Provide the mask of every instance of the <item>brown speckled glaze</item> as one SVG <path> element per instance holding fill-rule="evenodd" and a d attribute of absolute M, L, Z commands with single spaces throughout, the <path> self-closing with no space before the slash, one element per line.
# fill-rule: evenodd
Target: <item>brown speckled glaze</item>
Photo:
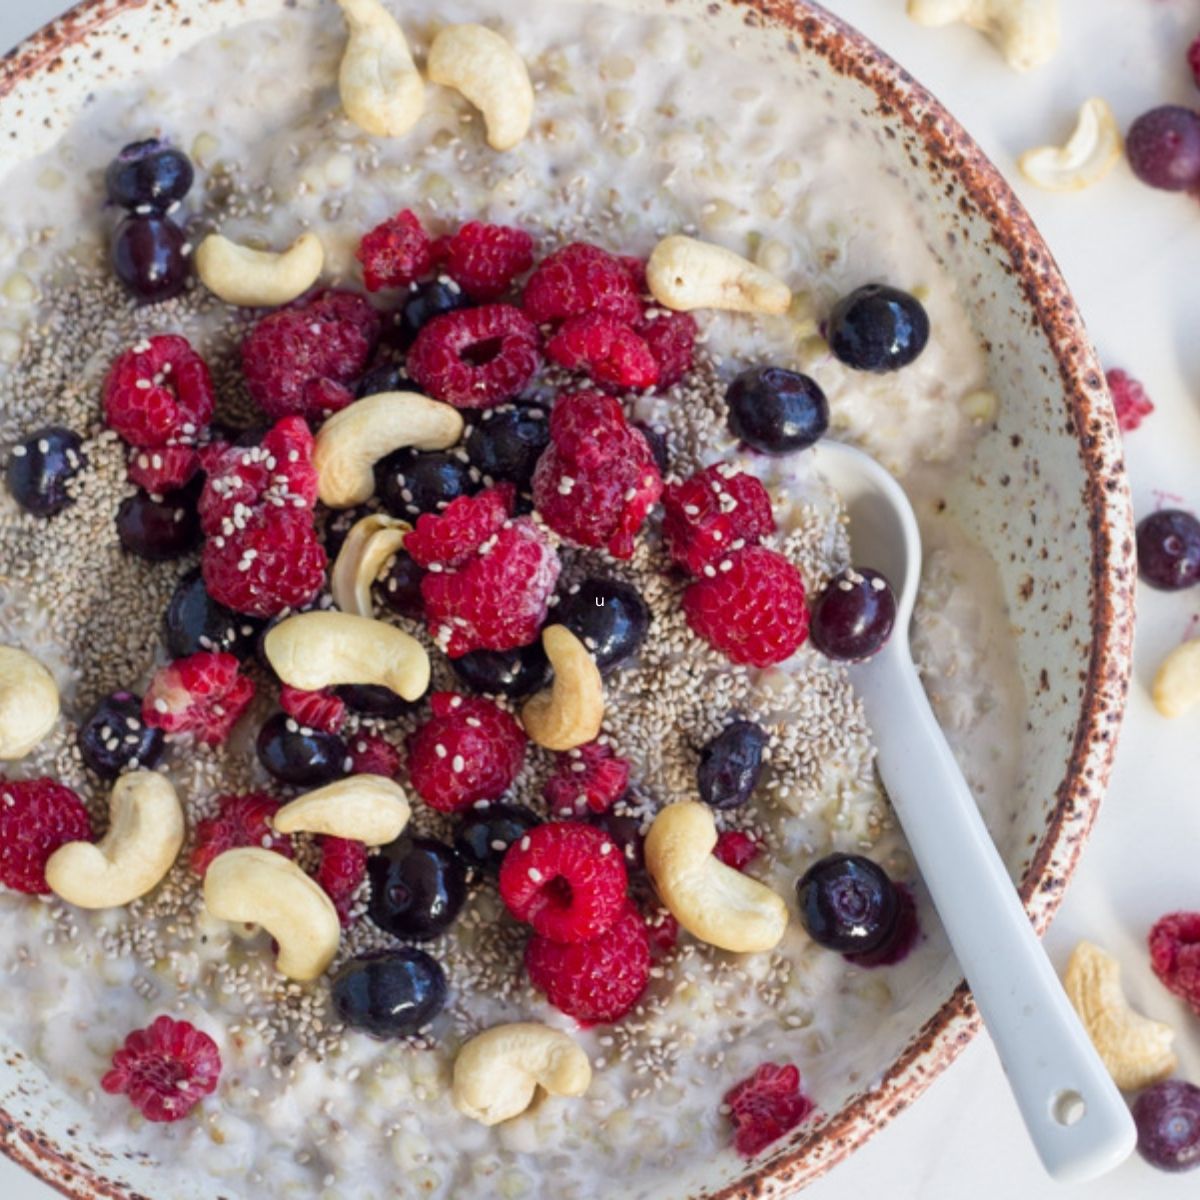
<path fill-rule="evenodd" d="M 1028 706 L 1026 768 L 1016 806 L 993 827 L 1035 927 L 1042 931 L 1055 912 L 1098 810 L 1108 777 L 1130 673 L 1135 572 L 1131 518 L 1121 443 L 1099 365 L 1063 279 L 1033 224 L 1000 174 L 936 100 L 867 39 L 815 5 L 795 0 L 620 0 L 626 6 L 698 16 L 772 65 L 782 89 L 789 73 L 815 82 L 840 120 L 877 143 L 882 160 L 909 185 L 920 231 L 939 251 L 988 348 L 994 386 L 1001 397 L 1000 416 L 946 504 L 996 557 L 1012 616 Z M 0 61 L 0 162 L 42 149 L 60 133 L 91 90 L 136 73 L 135 42 L 162 55 L 177 52 L 204 34 L 281 6 L 288 0 L 86 0 Z M 970 1040 L 979 1022 L 969 994 L 949 963 L 929 995 L 928 1019 L 914 1018 L 912 1035 L 888 1068 L 823 1121 L 740 1168 L 724 1155 L 694 1200 L 776 1197 L 794 1192 L 833 1166 L 913 1101 Z M 0 1077 L 0 1148 L 31 1171 L 71 1196 L 129 1198 L 155 1191 L 155 1165 L 96 1144 L 80 1126 L 63 1122 L 44 1077 L 11 1049 Z"/>

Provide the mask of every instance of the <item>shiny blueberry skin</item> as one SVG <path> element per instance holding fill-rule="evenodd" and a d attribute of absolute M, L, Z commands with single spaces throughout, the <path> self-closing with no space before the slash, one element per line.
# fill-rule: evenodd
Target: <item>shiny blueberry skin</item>
<path fill-rule="evenodd" d="M 387 606 L 401 615 L 419 619 L 423 616 L 423 600 L 421 590 L 421 582 L 426 573 L 407 553 L 401 550 L 396 555 L 390 568 L 378 586 L 377 593 Z"/>
<path fill-rule="evenodd" d="M 650 610 L 635 587 L 618 580 L 592 577 L 587 579 L 562 599 L 555 612 L 555 621 L 564 625 L 586 644 L 601 671 L 605 673 L 636 654 L 647 634 L 650 623 Z"/>
<path fill-rule="evenodd" d="M 621 852 L 629 869 L 640 870 L 644 864 L 644 836 L 641 829 L 641 820 L 636 816 L 621 810 L 621 803 L 619 800 L 615 806 L 601 813 L 590 814 L 587 818 L 588 823 L 598 828 L 609 837 Z"/>
<path fill-rule="evenodd" d="M 366 716 L 384 718 L 397 718 L 412 711 L 415 702 L 411 703 L 387 687 L 376 685 L 340 685 L 335 688 L 336 695 L 354 712 Z"/>
<path fill-rule="evenodd" d="M 810 638 L 814 647 L 829 658 L 845 661 L 861 661 L 879 652 L 890 638 L 896 616 L 896 599 L 890 584 L 882 574 L 869 568 L 849 568 L 831 579 L 813 603 L 810 615 Z"/>
<path fill-rule="evenodd" d="M 432 1021 L 444 1007 L 447 996 L 447 983 L 442 967 L 431 955 L 415 947 L 402 947 L 397 949 L 377 950 L 358 955 L 340 968 L 331 980 L 331 993 L 334 1009 L 345 1024 L 377 1038 L 398 1037 L 414 1033 Z"/>
<path fill-rule="evenodd" d="M 495 482 L 505 481 L 514 483 L 520 491 L 528 491 L 537 462 L 549 442 L 549 430 L 546 409 L 537 405 L 506 405 L 484 411 L 466 439 L 465 448 L 470 461 L 484 477 Z"/>
<path fill-rule="evenodd" d="M 165 561 L 183 556 L 199 544 L 201 533 L 197 512 L 189 494 L 185 492 L 171 492 L 158 501 L 141 491 L 120 503 L 116 518 L 119 541 L 127 551 L 150 561 Z"/>
<path fill-rule="evenodd" d="M 367 913 L 376 925 L 397 937 L 423 940 L 436 937 L 450 926 L 462 908 L 467 892 L 467 868 L 463 860 L 451 846 L 430 837 L 404 836 L 387 846 L 367 861 L 371 892 Z"/>
<path fill-rule="evenodd" d="M 464 815 L 455 834 L 454 843 L 455 849 L 467 864 L 485 874 L 495 876 L 508 848 L 536 826 L 543 823 L 543 819 L 527 807 L 515 804 L 480 802 Z"/>
<path fill-rule="evenodd" d="M 279 781 L 301 787 L 315 787 L 344 777 L 349 769 L 347 762 L 349 752 L 345 742 L 338 734 L 302 727 L 292 718 L 281 712 L 269 718 L 262 726 L 256 740 L 257 755 L 264 768 Z"/>
<path fill-rule="evenodd" d="M 235 613 L 214 601 L 206 590 L 199 568 L 193 568 L 182 576 L 164 614 L 164 643 L 171 659 L 183 658 L 199 652 L 228 652 L 244 660 L 254 653 L 258 636 L 264 625 L 263 621 Z"/>
<path fill-rule="evenodd" d="M 142 719 L 142 699 L 129 691 L 117 691 L 101 698 L 80 726 L 77 735 L 77 743 L 85 765 L 102 778 L 111 780 L 128 767 L 153 768 L 161 758 L 164 746 L 163 730 L 147 726 Z"/>
<path fill-rule="evenodd" d="M 839 360 L 851 368 L 878 373 L 894 371 L 908 365 L 917 358 L 927 344 L 930 328 L 927 314 L 919 301 L 904 291 L 881 284 L 869 284 L 855 290 L 836 304 L 828 319 L 826 336 L 832 351 Z"/>
<path fill-rule="evenodd" d="M 1151 1085 L 1139 1094 L 1133 1105 L 1133 1115 L 1138 1134 L 1137 1146 L 1140 1154 L 1151 1165 L 1168 1172 L 1181 1172 L 1200 1167 L 1200 1088 L 1183 1080 L 1172 1079 Z"/>
<path fill-rule="evenodd" d="M 1200 520 L 1184 510 L 1168 509 L 1151 514 L 1138 524 L 1136 536 L 1139 572 L 1144 582 L 1157 589 L 1170 591 L 1188 588 L 1200 581 Z"/>
<path fill-rule="evenodd" d="M 140 303 L 155 303 L 174 297 L 184 290 L 190 273 L 190 260 L 184 250 L 187 240 L 185 232 L 166 217 L 133 215 L 125 217 L 114 230 L 110 250 L 110 260 L 114 273 L 129 293 Z"/>
<path fill-rule="evenodd" d="M 542 688 L 548 679 L 549 663 L 541 644 L 539 640 L 527 646 L 504 651 L 476 650 L 449 661 L 457 676 L 475 692 L 491 695 L 504 695 L 515 698 L 528 695 Z"/>
<path fill-rule="evenodd" d="M 767 733 L 756 722 L 739 720 L 727 726 L 701 749 L 697 775 L 700 798 L 713 808 L 723 810 L 737 808 L 748 801 L 759 781 L 763 767 L 763 754 L 768 741 Z"/>
<path fill-rule="evenodd" d="M 413 383 L 406 378 L 400 365 L 396 363 L 382 363 L 371 368 L 360 379 L 355 390 L 356 398 L 363 398 L 370 395 L 401 391 L 420 391 Z"/>
<path fill-rule="evenodd" d="M 666 476 L 670 469 L 670 457 L 665 433 L 642 422 L 633 422 L 634 426 L 641 432 L 650 448 L 652 455 L 661 475 Z"/>
<path fill-rule="evenodd" d="M 834 853 L 814 863 L 797 882 L 796 888 L 801 918 L 807 932 L 818 945 L 844 953 L 868 953 L 879 948 L 889 937 L 897 921 L 900 907 L 897 889 L 882 868 L 864 856 Z"/>
<path fill-rule="evenodd" d="M 1200 114 L 1185 106 L 1166 105 L 1149 110 L 1134 121 L 1128 132 L 1125 145 L 1126 154 L 1134 174 L 1144 183 L 1157 189 L 1173 191 L 1188 190 L 1200 185 Z"/>
<path fill-rule="evenodd" d="M 394 315 L 394 340 L 402 347 L 410 345 L 422 327 L 436 316 L 469 306 L 469 299 L 462 290 L 439 279 L 420 284 L 411 290 L 399 310 Z"/>
<path fill-rule="evenodd" d="M 729 426 L 734 435 L 751 448 L 769 455 L 782 455 L 803 450 L 818 441 L 827 431 L 829 423 L 829 405 L 821 388 L 808 376 L 782 368 L 766 366 L 746 369 L 731 382 L 726 392 Z"/>
<path fill-rule="evenodd" d="M 194 169 L 189 159 L 183 152 L 156 139 L 148 139 L 126 145 L 107 168 L 105 181 L 109 201 L 127 209 L 151 209 L 160 213 L 185 197 L 194 180 Z"/>
<path fill-rule="evenodd" d="M 66 489 L 66 484 L 87 462 L 81 450 L 82 439 L 73 431 L 57 426 L 48 426 L 38 430 L 11 449 L 6 472 L 7 487 L 14 500 L 26 511 L 39 516 L 51 516 L 61 511 L 73 502 Z"/>
<path fill-rule="evenodd" d="M 388 456 L 376 467 L 377 491 L 385 507 L 393 516 L 409 520 L 422 513 L 441 512 L 453 499 L 474 493 L 483 487 L 478 472 L 453 451 L 421 452 L 405 448 Z"/>

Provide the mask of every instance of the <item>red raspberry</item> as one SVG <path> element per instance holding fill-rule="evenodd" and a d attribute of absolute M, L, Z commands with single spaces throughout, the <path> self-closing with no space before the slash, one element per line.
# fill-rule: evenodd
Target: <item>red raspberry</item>
<path fill-rule="evenodd" d="M 645 924 L 652 949 L 660 955 L 668 953 L 677 945 L 680 932 L 680 926 L 674 916 L 663 907 L 650 915 Z"/>
<path fill-rule="evenodd" d="M 569 369 L 586 371 L 597 384 L 619 390 L 646 390 L 658 383 L 659 373 L 658 364 L 647 344 L 630 326 L 600 312 L 593 312 L 581 316 L 568 318 L 546 344 L 546 355 L 550 360 Z"/>
<path fill-rule="evenodd" d="M 379 735 L 359 733 L 350 742 L 349 751 L 352 764 L 351 774 L 372 774 L 394 779 L 399 773 L 403 760 L 400 750 Z"/>
<path fill-rule="evenodd" d="M 533 238 L 526 232 L 517 228 L 471 221 L 464 225 L 451 237 L 442 239 L 439 248 L 447 272 L 474 301 L 481 302 L 494 300 L 508 290 L 515 278 L 530 268 L 533 262 Z"/>
<path fill-rule="evenodd" d="M 526 945 L 524 960 L 531 982 L 559 1010 L 573 1017 L 583 1026 L 619 1021 L 632 1009 L 643 993 L 648 982 L 651 963 L 649 940 L 645 924 L 634 905 L 626 899 L 618 911 L 616 919 L 604 933 L 588 941 L 564 944 L 534 933 Z"/>
<path fill-rule="evenodd" d="M 166 445 L 162 447 L 133 449 L 127 462 L 127 479 L 150 494 L 161 496 L 184 487 L 195 475 L 200 468 L 201 462 L 200 456 L 191 446 L 179 445 Z"/>
<path fill-rule="evenodd" d="M 213 1039 L 186 1021 L 177 1021 L 166 1015 L 157 1017 L 149 1027 L 131 1032 L 113 1056 L 112 1067 L 102 1078 L 101 1087 L 109 1094 L 125 1094 L 147 1119 L 156 1122 L 173 1122 L 185 1118 L 201 1100 L 216 1090 L 222 1066 L 219 1050 Z"/>
<path fill-rule="evenodd" d="M 252 398 L 272 420 L 292 414 L 318 419 L 351 403 L 354 397 L 349 387 L 364 371 L 379 333 L 380 317 L 364 298 L 348 291 L 326 290 L 306 301 L 265 315 L 253 328 L 242 344 L 243 373 Z"/>
<path fill-rule="evenodd" d="M 1159 979 L 1170 992 L 1181 997 L 1200 1015 L 1200 912 L 1176 912 L 1162 917 L 1151 929 L 1148 940 L 1152 968 Z"/>
<path fill-rule="evenodd" d="M 1190 44 L 1187 51 L 1187 59 L 1194 81 L 1199 88 L 1200 86 L 1200 34 Z"/>
<path fill-rule="evenodd" d="M 538 825 L 509 848 L 502 862 L 499 877 L 499 893 L 513 916 L 532 925 L 536 933 L 558 942 L 582 942 L 599 936 L 614 924 L 626 900 L 627 873 L 622 854 L 606 834 L 594 826 L 576 821 L 563 821 Z"/>
<path fill-rule="evenodd" d="M 486 541 L 500 531 L 510 515 L 516 491 L 511 484 L 501 484 L 472 496 L 457 497 L 440 513 L 427 513 L 418 517 L 415 529 L 406 536 L 404 549 L 420 567 L 427 568 L 435 564 L 443 569 L 463 566 L 475 556 Z"/>
<path fill-rule="evenodd" d="M 658 365 L 658 387 L 661 392 L 679 382 L 691 369 L 694 361 L 694 351 L 698 330 L 694 318 L 688 313 L 668 312 L 651 319 L 647 319 L 637 326 L 637 330 Z"/>
<path fill-rule="evenodd" d="M 1121 369 L 1114 369 L 1106 372 L 1106 381 L 1111 394 L 1119 428 L 1124 432 L 1130 432 L 1138 428 L 1146 416 L 1154 411 L 1154 407 L 1140 382 Z"/>
<path fill-rule="evenodd" d="M 156 335 L 123 352 L 113 363 L 102 389 L 106 424 L 132 445 L 142 447 L 161 447 L 171 442 L 194 444 L 211 418 L 214 407 L 213 383 L 207 366 L 184 337 L 176 335 Z"/>
<path fill-rule="evenodd" d="M 646 272 L 647 264 L 646 260 L 636 256 L 624 255 L 618 255 L 617 259 L 625 270 L 632 283 L 639 295 L 647 295 L 648 289 Z"/>
<path fill-rule="evenodd" d="M 321 839 L 321 857 L 314 879 L 325 891 L 334 904 L 343 928 L 353 924 L 350 913 L 354 899 L 365 877 L 368 857 L 366 846 L 356 841 L 327 836 Z"/>
<path fill-rule="evenodd" d="M 750 1158 L 803 1122 L 814 1111 L 814 1104 L 801 1090 L 801 1075 L 794 1065 L 780 1066 L 774 1063 L 764 1063 L 751 1076 L 736 1085 L 725 1094 L 723 1103 L 735 1128 L 734 1146 L 745 1157 Z"/>
<path fill-rule="evenodd" d="M 442 812 L 456 812 L 480 800 L 498 799 L 512 783 L 524 763 L 526 736 L 518 722 L 507 712 L 487 699 L 463 697 L 447 691 L 431 696 L 432 716 L 408 738 L 408 767 L 411 786 L 428 805 Z"/>
<path fill-rule="evenodd" d="M 594 311 L 602 313 L 630 325 L 636 324 L 641 314 L 639 287 L 634 282 L 628 266 L 620 259 L 597 246 L 585 243 L 571 243 L 559 249 L 540 263 L 525 286 L 522 303 L 530 318 L 538 324 L 556 321 Z"/>
<path fill-rule="evenodd" d="M 37 895 L 49 894 L 50 890 L 45 878 L 45 863 L 62 844 L 74 841 L 92 841 L 93 836 L 87 811 L 77 793 L 47 776 L 30 780 L 13 781 L 0 778 L 0 883 L 18 892 Z"/>
<path fill-rule="evenodd" d="M 693 631 L 735 663 L 763 668 L 786 660 L 805 642 L 808 632 L 808 613 L 803 582 L 795 566 L 776 552 L 757 545 L 735 552 L 716 567 L 705 567 L 705 577 L 691 584 L 683 594 L 683 606 L 688 625 Z"/>
<path fill-rule="evenodd" d="M 194 733 L 200 743 L 214 745 L 225 741 L 234 725 L 251 701 L 255 690 L 253 682 L 239 673 L 239 660 L 231 654 L 200 652 L 161 667 L 154 675 L 143 699 L 143 719 L 147 725 L 172 733 Z"/>
<path fill-rule="evenodd" d="M 189 861 L 192 870 L 200 877 L 204 877 L 212 862 L 223 853 L 235 848 L 252 847 L 269 849 L 291 860 L 294 853 L 291 837 L 276 832 L 270 822 L 280 806 L 279 801 L 265 791 L 217 796 L 218 815 L 200 820 L 195 829 L 195 842 Z"/>
<path fill-rule="evenodd" d="M 540 366 L 539 335 L 535 326 L 519 308 L 503 304 L 491 304 L 443 313 L 422 326 L 408 354 L 406 365 L 410 377 L 431 396 L 460 408 L 490 408 L 519 394 Z"/>
<path fill-rule="evenodd" d="M 616 756 L 609 744 L 595 741 L 556 755 L 555 769 L 544 785 L 544 795 L 552 813 L 560 817 L 581 817 L 589 811 L 600 813 L 608 810 L 629 789 L 630 765 L 626 759 Z"/>
<path fill-rule="evenodd" d="M 283 684 L 280 689 L 280 707 L 301 726 L 332 733 L 338 733 L 345 723 L 347 712 L 346 705 L 330 688 L 314 691 L 308 691 Z"/>
<path fill-rule="evenodd" d="M 406 208 L 363 235 L 355 256 L 362 265 L 365 285 L 370 293 L 385 288 L 405 287 L 430 272 L 434 263 L 433 243 L 416 214 Z"/>
<path fill-rule="evenodd" d="M 728 830 L 720 834 L 712 853 L 724 864 L 736 870 L 741 871 L 759 856 L 763 848 L 756 838 L 746 832 L 735 830 Z"/>
<path fill-rule="evenodd" d="M 719 463 L 695 474 L 682 483 L 669 485 L 663 493 L 664 515 L 662 530 L 667 549 L 674 561 L 693 575 L 700 576 L 708 565 L 715 565 L 745 544 L 755 545 L 776 529 L 769 495 L 761 482 L 754 476 L 737 470 L 726 463 Z"/>

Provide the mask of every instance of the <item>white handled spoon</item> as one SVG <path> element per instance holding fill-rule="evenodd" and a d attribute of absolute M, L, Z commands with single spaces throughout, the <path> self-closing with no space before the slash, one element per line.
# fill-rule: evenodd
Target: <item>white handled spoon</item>
<path fill-rule="evenodd" d="M 816 471 L 840 494 L 848 512 L 854 564 L 882 571 L 894 588 L 897 604 L 895 627 L 888 643 L 875 657 L 849 667 L 877 746 L 879 772 L 950 942 L 994 1042 L 1026 1126 L 1048 1174 L 1062 1182 L 1083 1182 L 1113 1169 L 1131 1153 L 1137 1134 L 1129 1109 L 1095 1051 L 1037 937 L 926 696 L 911 655 L 908 635 L 921 569 L 921 542 L 913 509 L 897 481 L 868 455 L 847 446 L 824 440 L 810 451 Z"/>

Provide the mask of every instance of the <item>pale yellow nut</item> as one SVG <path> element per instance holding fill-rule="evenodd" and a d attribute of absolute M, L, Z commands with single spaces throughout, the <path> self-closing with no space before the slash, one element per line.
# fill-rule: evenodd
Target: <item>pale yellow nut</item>
<path fill-rule="evenodd" d="M 228 850 L 212 861 L 204 877 L 204 902 L 209 914 L 217 919 L 261 926 L 274 938 L 279 948 L 275 966 L 284 976 L 301 982 L 315 979 L 325 971 L 336 954 L 340 939 L 340 923 L 336 909 L 323 889 L 291 860 L 266 849 L 251 847 Z"/>
<path fill-rule="evenodd" d="M 46 879 L 52 891 L 68 903 L 86 909 L 102 909 L 123 906 L 151 892 L 170 871 L 182 846 L 185 833 L 184 812 L 171 783 L 157 771 L 137 770 L 120 776 L 110 794 L 110 826 L 104 838 L 96 843 L 80 841 L 66 843 L 52 854 L 46 864 Z"/>
<path fill-rule="evenodd" d="M 982 32 L 992 40 L 1012 67 L 1019 71 L 1028 71 L 1048 61 L 1057 50 L 1060 38 L 1059 0 L 908 0 L 907 12 L 915 22 L 928 26 L 943 26 L 959 20 Z"/>
<path fill-rule="evenodd" d="M 399 837 L 408 823 L 411 813 L 410 804 L 403 789 L 391 779 L 374 774 L 360 774 L 302 794 L 276 811 L 272 824 L 281 833 L 307 832 L 357 841 L 369 846 L 386 845 Z"/>
<path fill-rule="evenodd" d="M 1099 947 L 1083 940 L 1075 948 L 1063 978 L 1064 988 L 1108 1071 L 1119 1088 L 1126 1091 L 1136 1091 L 1169 1077 L 1178 1065 L 1172 1046 L 1174 1032 L 1170 1026 L 1145 1017 L 1129 1006 L 1121 986 L 1119 962 Z"/>
<path fill-rule="evenodd" d="M 391 392 L 364 397 L 331 416 L 322 426 L 315 439 L 313 463 L 318 475 L 318 496 L 329 507 L 342 509 L 366 502 L 375 491 L 374 463 L 405 446 L 421 450 L 442 450 L 454 445 L 461 438 L 464 426 L 462 415 L 454 407 L 415 393 Z"/>
<path fill-rule="evenodd" d="M 210 234 L 197 247 L 194 258 L 197 274 L 206 287 L 226 303 L 250 307 L 274 307 L 286 304 L 302 295 L 319 279 L 324 261 L 324 249 L 316 234 L 308 232 L 297 238 L 287 250 L 276 252 L 256 250 L 239 244 L 219 234 Z"/>
<path fill-rule="evenodd" d="M 681 235 L 671 235 L 661 240 L 653 250 L 647 264 L 647 284 L 656 301 L 667 308 L 678 311 L 713 309 L 772 315 L 787 313 L 791 302 L 791 292 L 787 285 L 766 270 L 724 247 Z"/>
<path fill-rule="evenodd" d="M 1152 698 L 1157 709 L 1164 717 L 1175 718 L 1183 715 L 1200 702 L 1200 637 L 1182 643 L 1174 648 L 1161 663 L 1155 675 L 1152 686 Z"/>
<path fill-rule="evenodd" d="M 60 704 L 58 688 L 48 670 L 35 658 L 24 650 L 10 646 L 0 646 L 0 760 L 17 760 L 31 752 L 53 728 L 59 716 Z"/>
<path fill-rule="evenodd" d="M 453 1065 L 452 1101 L 459 1113 L 488 1126 L 516 1117 L 530 1108 L 539 1087 L 551 1095 L 570 1097 L 583 1095 L 591 1083 L 591 1068 L 587 1054 L 566 1033 L 539 1023 L 527 1022 L 496 1026 L 475 1036 L 461 1047 Z"/>
<path fill-rule="evenodd" d="M 524 61 L 508 41 L 498 33 L 478 24 L 459 24 L 443 28 L 434 39 L 427 58 L 427 71 L 431 82 L 455 89 L 480 111 L 485 123 L 489 145 L 498 152 L 510 149 L 525 137 L 530 127 L 534 106 L 534 93 Z"/>
<path fill-rule="evenodd" d="M 563 625 L 549 625 L 542 631 L 542 643 L 554 672 L 551 686 L 528 700 L 521 713 L 521 720 L 527 734 L 538 745 L 554 751 L 565 751 L 595 740 L 600 733 L 605 707 L 601 675 L 593 657 L 579 638 Z"/>
<path fill-rule="evenodd" d="M 774 948 L 784 936 L 788 920 L 787 904 L 770 888 L 721 862 L 712 852 L 718 837 L 712 812 L 704 803 L 683 801 L 669 805 L 656 815 L 644 843 L 645 864 L 660 898 L 682 927 L 701 940 L 723 949 L 741 953 L 762 952 Z"/>
<path fill-rule="evenodd" d="M 380 0 L 338 0 L 349 29 L 349 37 L 339 68 L 339 93 L 343 108 L 351 121 L 369 134 L 381 137 L 399 137 L 409 132 L 419 120 L 424 108 L 424 83 L 415 65 L 402 29 Z"/>
<path fill-rule="evenodd" d="M 354 524 L 347 535 L 335 561 L 330 578 L 331 593 L 335 604 L 341 611 L 366 617 L 375 615 L 371 589 L 383 567 L 403 546 L 405 534 L 412 529 L 407 523 L 381 514 L 370 514 Z"/>
<path fill-rule="evenodd" d="M 1046 146 L 1026 151 L 1018 160 L 1019 169 L 1031 183 L 1048 190 L 1059 191 L 1081 190 L 1100 181 L 1112 170 L 1121 156 L 1123 143 L 1116 119 L 1108 104 L 1102 98 L 1090 98 L 1081 106 L 1074 131 L 1063 147 Z"/>

